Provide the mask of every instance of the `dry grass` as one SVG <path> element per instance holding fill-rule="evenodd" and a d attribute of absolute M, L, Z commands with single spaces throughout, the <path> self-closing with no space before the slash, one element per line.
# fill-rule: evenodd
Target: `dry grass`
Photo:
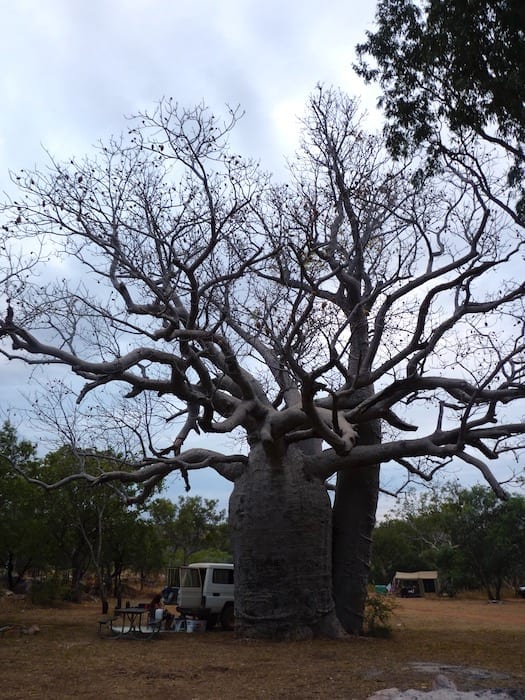
<path fill-rule="evenodd" d="M 431 662 L 440 666 L 463 666 L 469 669 L 482 669 L 497 675 L 483 677 L 448 669 L 460 689 L 476 689 L 486 687 L 525 688 L 525 600 L 510 599 L 499 605 L 480 600 L 447 600 L 411 599 L 399 601 L 394 620 L 395 633 L 392 639 L 351 639 L 339 642 L 323 640 L 300 643 L 249 643 L 237 641 L 232 633 L 216 630 L 202 634 L 170 633 L 149 641 L 102 639 L 98 637 L 99 604 L 63 605 L 54 609 L 35 607 L 21 600 L 0 599 L 0 626 L 9 623 L 39 626 L 41 632 L 32 636 L 13 631 L 0 638 L 0 697 L 4 700 L 92 698 L 148 698 L 221 699 L 297 698 L 364 699 L 377 690 L 390 687 L 429 689 L 434 676 L 409 665 L 418 662 Z"/>

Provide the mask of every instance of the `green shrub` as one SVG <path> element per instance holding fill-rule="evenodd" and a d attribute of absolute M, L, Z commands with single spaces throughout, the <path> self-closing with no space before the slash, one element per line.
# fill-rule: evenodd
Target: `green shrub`
<path fill-rule="evenodd" d="M 34 604 L 45 605 L 50 605 L 56 602 L 64 600 L 68 591 L 68 587 L 63 582 L 56 578 L 49 578 L 39 582 L 33 582 L 31 586 L 31 600 Z"/>
<path fill-rule="evenodd" d="M 396 607 L 395 601 L 385 595 L 369 594 L 365 602 L 364 621 L 364 633 L 369 636 L 388 638 L 392 635 L 391 617 Z"/>

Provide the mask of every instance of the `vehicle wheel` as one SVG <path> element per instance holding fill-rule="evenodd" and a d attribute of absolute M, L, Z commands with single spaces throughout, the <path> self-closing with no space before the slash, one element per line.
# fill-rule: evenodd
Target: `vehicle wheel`
<path fill-rule="evenodd" d="M 222 629 L 227 630 L 233 630 L 235 621 L 234 614 L 234 608 L 232 604 L 230 604 L 225 606 L 221 614 L 221 625 Z"/>

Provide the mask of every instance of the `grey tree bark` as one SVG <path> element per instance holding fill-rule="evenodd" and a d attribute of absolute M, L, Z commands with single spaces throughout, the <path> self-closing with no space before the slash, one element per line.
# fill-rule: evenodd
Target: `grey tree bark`
<path fill-rule="evenodd" d="M 337 480 L 337 488 L 333 512 L 333 587 L 337 616 L 346 631 L 351 634 L 361 634 L 363 626 L 363 620 L 370 566 L 372 533 L 374 527 L 379 489 L 379 478 L 380 468 L 378 464 L 370 466 L 361 466 L 339 474 Z"/>
<path fill-rule="evenodd" d="M 236 480 L 229 507 L 236 575 L 236 592 L 235 601 L 236 631 L 242 638 L 265 638 L 295 640 L 306 639 L 319 635 L 338 637 L 344 634 L 336 616 L 332 594 L 331 547 L 331 503 L 322 481 L 305 474 L 302 451 L 292 446 L 284 450 L 280 459 L 271 458 L 259 443 L 251 449 L 247 470 Z"/>

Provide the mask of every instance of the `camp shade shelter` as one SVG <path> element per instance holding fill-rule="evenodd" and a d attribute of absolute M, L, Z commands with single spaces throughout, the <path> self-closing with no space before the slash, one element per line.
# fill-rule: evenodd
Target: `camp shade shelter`
<path fill-rule="evenodd" d="M 393 585 L 394 590 L 399 594 L 403 589 L 412 590 L 412 595 L 423 596 L 427 593 L 438 593 L 438 571 L 423 571 L 405 572 L 397 571 L 394 576 Z"/>

